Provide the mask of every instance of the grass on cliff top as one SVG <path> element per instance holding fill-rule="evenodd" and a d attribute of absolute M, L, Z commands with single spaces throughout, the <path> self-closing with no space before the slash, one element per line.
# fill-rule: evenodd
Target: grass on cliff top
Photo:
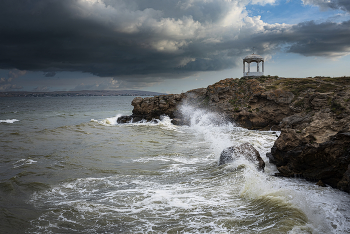
<path fill-rule="evenodd" d="M 219 81 L 213 84 L 212 86 L 217 87 L 224 86 L 237 85 L 237 84 L 241 85 L 245 83 L 246 81 L 251 80 L 257 80 L 261 83 L 263 83 L 267 81 L 270 81 L 278 79 L 278 76 L 273 76 L 267 75 L 269 76 L 252 77 L 254 76 L 247 77 L 235 78 L 227 78 Z"/>
<path fill-rule="evenodd" d="M 267 90 L 272 89 L 277 89 L 277 88 L 292 92 L 294 95 L 298 95 L 301 93 L 309 90 L 315 92 L 325 93 L 330 92 L 334 92 L 338 88 L 342 88 L 347 85 L 350 85 L 350 77 L 344 77 L 342 78 L 285 78 L 274 81 L 272 84 L 265 87 Z"/>
<path fill-rule="evenodd" d="M 318 92 L 322 93 L 333 92 L 337 89 L 341 89 L 345 86 L 350 86 L 350 77 L 336 77 L 334 78 L 317 76 L 313 78 L 310 77 L 306 78 L 280 78 L 277 76 L 262 76 L 260 77 L 250 77 L 232 78 L 228 78 L 215 83 L 210 86 L 218 88 L 219 87 L 223 88 L 226 87 L 241 86 L 245 86 L 252 80 L 256 80 L 267 90 L 281 89 L 292 92 L 294 95 L 298 95 L 301 93 L 309 90 L 313 92 Z"/>
<path fill-rule="evenodd" d="M 322 80 L 328 82 L 332 82 L 336 84 L 343 85 L 350 85 L 350 77 L 336 77 L 334 78 L 322 78 Z"/>

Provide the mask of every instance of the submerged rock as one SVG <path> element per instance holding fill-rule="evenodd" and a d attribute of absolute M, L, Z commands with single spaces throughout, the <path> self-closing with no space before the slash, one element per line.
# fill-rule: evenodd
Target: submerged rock
<path fill-rule="evenodd" d="M 258 163 L 258 169 L 260 170 L 264 170 L 265 164 L 265 163 L 260 156 L 259 152 L 249 143 L 245 143 L 238 146 L 235 146 L 229 147 L 223 150 L 220 156 L 219 163 L 219 165 L 221 165 L 232 162 L 234 160 L 233 155 L 237 155 L 245 157 L 247 160 L 253 163 Z"/>

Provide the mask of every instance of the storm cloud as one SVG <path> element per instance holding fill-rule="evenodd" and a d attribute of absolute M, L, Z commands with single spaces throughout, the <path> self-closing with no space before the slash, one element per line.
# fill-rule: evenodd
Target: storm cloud
<path fill-rule="evenodd" d="M 320 7 L 321 7 L 321 9 L 325 10 L 329 8 L 334 9 L 340 9 L 344 11 L 350 12 L 350 1 L 348 0 L 303 0 L 303 3 L 306 4 L 316 5 Z"/>
<path fill-rule="evenodd" d="M 350 34 L 349 22 L 337 23 L 324 23 L 306 22 L 295 25 L 275 24 L 271 25 L 262 21 L 259 16 L 249 16 L 245 8 L 249 4 L 274 4 L 275 0 L 240 0 L 234 1 L 214 0 L 100 0 L 4 0 L 0 2 L 0 69 L 15 69 L 31 71 L 43 71 L 46 77 L 51 77 L 61 71 L 80 71 L 103 77 L 113 77 L 130 82 L 142 79 L 151 82 L 165 78 L 180 78 L 204 71 L 217 71 L 234 67 L 254 46 L 259 54 L 266 55 L 280 50 L 309 56 L 341 56 L 349 53 L 350 43 L 348 39 Z M 349 2 L 344 0 L 332 1 L 339 8 L 349 10 Z M 304 4 L 315 4 L 323 7 L 326 1 L 304 0 Z"/>

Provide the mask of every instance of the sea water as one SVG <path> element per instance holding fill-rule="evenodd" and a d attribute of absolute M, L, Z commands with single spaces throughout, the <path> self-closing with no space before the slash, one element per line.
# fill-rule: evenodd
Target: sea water
<path fill-rule="evenodd" d="M 328 187 L 323 188 L 301 179 L 273 177 L 276 167 L 268 162 L 266 156 L 280 132 L 264 131 L 250 131 L 227 122 L 218 114 L 183 106 L 181 110 L 191 124 L 187 126 L 175 126 L 167 116 L 152 122 L 117 124 L 117 117 L 131 114 L 133 97 L 32 97 L 28 98 L 0 98 L 0 233 L 270 233 L 350 233 L 350 195 Z M 219 155 L 224 148 L 239 145 L 246 142 L 252 143 L 266 163 L 265 172 L 258 171 L 255 166 L 237 154 L 233 163 L 218 166 Z"/>

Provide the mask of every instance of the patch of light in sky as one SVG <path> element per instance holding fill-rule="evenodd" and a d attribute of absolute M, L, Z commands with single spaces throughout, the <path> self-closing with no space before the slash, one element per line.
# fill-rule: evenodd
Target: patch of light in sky
<path fill-rule="evenodd" d="M 350 20 L 350 15 L 340 10 L 331 10 L 321 11 L 318 6 L 308 5 L 303 5 L 301 1 L 290 1 L 282 0 L 277 2 L 273 5 L 269 4 L 263 6 L 259 5 L 253 5 L 251 4 L 246 7 L 249 16 L 253 16 L 260 15 L 262 20 L 267 23 L 272 24 L 278 23 L 281 24 L 285 23 L 288 24 L 297 24 L 303 22 L 312 20 L 318 23 L 325 22 L 323 21 L 341 22 L 346 20 Z"/>
<path fill-rule="evenodd" d="M 265 63 L 265 75 L 276 76 L 290 78 L 301 78 L 319 76 L 339 77 L 349 75 L 344 72 L 348 70 L 348 65 L 350 62 L 350 55 L 337 59 L 333 59 L 322 57 L 307 57 L 292 53 L 279 53 L 272 55 L 271 59 Z M 179 93 L 198 88 L 205 88 L 208 86 L 226 78 L 239 78 L 243 76 L 243 67 L 237 67 L 220 71 L 208 72 L 204 72 L 197 75 L 182 79 L 172 79 L 166 80 L 151 87 L 146 88 L 145 90 L 162 92 L 167 93 Z"/>

